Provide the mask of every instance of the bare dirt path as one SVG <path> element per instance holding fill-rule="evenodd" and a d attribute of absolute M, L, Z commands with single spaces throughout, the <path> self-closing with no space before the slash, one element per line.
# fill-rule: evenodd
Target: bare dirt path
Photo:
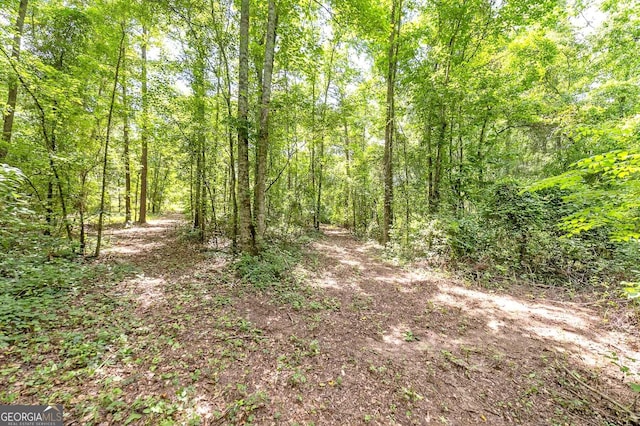
<path fill-rule="evenodd" d="M 546 299 L 537 292 L 520 291 L 518 297 L 469 286 L 428 269 L 395 267 L 381 259 L 381 248 L 356 240 L 344 230 L 325 228 L 322 236 L 304 247 L 297 263 L 281 277 L 281 281 L 259 289 L 234 271 L 230 255 L 187 241 L 178 215 L 152 221 L 149 226 L 110 230 L 104 261 L 109 265 L 133 264 L 137 273 L 107 288 L 99 287 L 99 296 L 119 300 L 105 321 L 123 325 L 90 370 L 90 379 L 66 382 L 71 424 L 131 424 L 382 425 L 507 425 L 623 425 L 631 416 L 633 398 L 618 369 L 604 356 L 616 352 L 621 359 L 640 359 L 637 337 L 603 324 L 602 313 L 588 305 Z M 634 372 L 638 366 L 625 361 Z"/>
<path fill-rule="evenodd" d="M 531 292 L 516 297 L 475 288 L 432 271 L 392 266 L 380 260 L 380 248 L 360 243 L 342 229 L 325 229 L 325 238 L 313 243 L 307 259 L 308 281 L 325 296 L 337 299 L 341 308 L 335 312 L 323 314 L 321 325 L 311 336 L 321 342 L 327 357 L 323 364 L 326 369 L 340 372 L 344 377 L 345 399 L 331 399 L 338 411 L 370 415 L 384 424 L 393 421 L 403 424 L 512 424 L 606 424 L 604 418 L 625 419 L 607 409 L 597 391 L 629 403 L 633 397 L 621 383 L 620 372 L 606 356 L 614 352 L 637 373 L 638 365 L 632 361 L 640 358 L 638 337 L 606 326 L 600 311 L 578 303 L 549 300 Z M 574 380 L 572 373 L 579 375 L 584 383 Z"/>

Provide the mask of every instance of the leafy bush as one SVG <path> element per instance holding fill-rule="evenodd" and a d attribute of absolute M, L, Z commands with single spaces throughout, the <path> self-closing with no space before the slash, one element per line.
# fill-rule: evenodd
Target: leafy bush
<path fill-rule="evenodd" d="M 407 241 L 407 234 L 403 226 L 395 227 L 391 230 L 391 242 L 388 248 L 393 255 L 409 259 L 420 258 L 424 258 L 434 263 L 439 263 L 440 260 L 449 256 L 452 249 L 450 235 L 447 234 L 445 222 L 437 218 L 427 218 L 423 220 L 418 220 L 410 223 L 408 234 L 408 241 L 410 244 L 406 245 Z"/>
<path fill-rule="evenodd" d="M 577 207 L 570 213 L 562 218 L 561 226 L 568 234 L 576 234 L 598 228 L 606 228 L 612 240 L 627 241 L 631 239 L 640 239 L 640 201 L 637 195 L 640 188 L 640 153 L 635 150 L 616 150 L 583 159 L 571 165 L 571 169 L 563 174 L 539 181 L 528 189 L 532 191 L 538 191 L 550 188 L 562 188 L 566 190 L 565 200 Z"/>
<path fill-rule="evenodd" d="M 4 255 L 0 257 L 0 346 L 17 339 L 23 332 L 37 330 L 44 324 L 54 320 L 56 311 L 63 291 L 80 282 L 85 273 L 86 268 L 73 260 L 73 247 L 64 240 L 44 233 L 45 228 L 30 208 L 28 196 L 21 190 L 24 178 L 20 170 L 6 165 L 0 165 L 0 242 L 0 249 Z"/>
<path fill-rule="evenodd" d="M 575 212 L 579 207 L 567 201 L 566 191 L 552 186 L 534 193 L 524 192 L 522 187 L 515 182 L 502 182 L 490 187 L 482 201 L 459 217 L 443 215 L 437 219 L 420 223 L 421 229 L 411 231 L 409 248 L 424 252 L 423 257 L 446 256 L 460 267 L 478 278 L 492 279 L 499 276 L 561 284 L 581 285 L 600 282 L 616 282 L 629 278 L 629 273 L 640 261 L 640 252 L 637 241 L 612 242 L 609 237 L 611 231 L 605 226 L 585 231 L 577 235 L 567 235 L 560 223 L 561 219 Z"/>
<path fill-rule="evenodd" d="M 241 277 L 251 283 L 257 288 L 264 289 L 278 283 L 287 278 L 287 272 L 295 265 L 301 255 L 298 250 L 294 248 L 284 249 L 274 245 L 262 251 L 259 255 L 253 256 L 247 254 L 243 254 L 235 265 L 237 271 Z"/>

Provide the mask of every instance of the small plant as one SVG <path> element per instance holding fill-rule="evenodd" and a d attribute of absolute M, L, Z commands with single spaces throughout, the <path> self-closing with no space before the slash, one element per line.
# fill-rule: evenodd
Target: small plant
<path fill-rule="evenodd" d="M 635 303 L 640 304 L 640 279 L 631 282 L 629 281 L 622 281 L 621 284 L 623 287 L 623 292 L 626 297 L 631 300 Z M 640 271 L 635 270 L 631 272 L 633 272 L 636 277 L 640 278 Z"/>
<path fill-rule="evenodd" d="M 307 381 L 307 379 L 300 369 L 296 369 L 289 379 L 289 384 L 293 387 L 298 387 L 304 385 Z"/>
<path fill-rule="evenodd" d="M 276 245 L 263 251 L 258 256 L 247 255 L 243 255 L 235 265 L 236 269 L 241 277 L 252 284 L 259 289 L 266 289 L 286 280 L 290 270 L 299 259 L 300 255 L 297 251 L 280 249 Z"/>
<path fill-rule="evenodd" d="M 402 387 L 403 397 L 408 401 L 413 403 L 421 400 L 425 398 L 423 396 L 419 394 L 410 387 Z"/>
<path fill-rule="evenodd" d="M 620 359 L 616 352 L 612 352 L 611 355 L 604 356 L 609 359 L 612 364 L 616 365 L 625 376 L 626 377 L 640 376 L 640 374 L 633 372 L 627 364 L 629 362 L 635 363 L 637 360 L 631 358 L 627 358 L 627 362 Z M 633 392 L 640 393 L 640 383 L 634 382 L 630 382 L 629 385 Z"/>
<path fill-rule="evenodd" d="M 314 356 L 320 354 L 320 348 L 318 340 L 313 339 L 309 344 L 309 351 L 310 355 Z"/>
<path fill-rule="evenodd" d="M 404 333 L 404 340 L 407 342 L 413 342 L 419 340 L 413 333 L 411 330 L 409 330 Z"/>

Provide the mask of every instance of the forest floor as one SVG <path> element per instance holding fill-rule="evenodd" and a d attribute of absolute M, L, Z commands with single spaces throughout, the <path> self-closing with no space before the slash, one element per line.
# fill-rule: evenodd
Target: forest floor
<path fill-rule="evenodd" d="M 170 424 L 343 425 L 352 424 L 409 425 L 436 424 L 459 425 L 614 425 L 631 424 L 640 409 L 617 362 L 637 373 L 640 361 L 640 339 L 613 307 L 583 296 L 544 287 L 513 286 L 506 290 L 484 288 L 417 265 L 396 266 L 384 260 L 380 247 L 354 239 L 346 230 L 330 228 L 304 245 L 281 283 L 257 288 L 239 275 L 229 254 L 188 241 L 179 216 L 168 216 L 139 227 L 109 229 L 102 263 L 109 272 L 71 298 L 58 327 L 0 353 L 0 400 L 4 403 L 63 403 L 67 424 Z"/>

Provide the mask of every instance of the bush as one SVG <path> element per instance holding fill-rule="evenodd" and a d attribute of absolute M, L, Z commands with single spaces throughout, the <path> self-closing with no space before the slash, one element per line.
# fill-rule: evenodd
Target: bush
<path fill-rule="evenodd" d="M 84 275 L 86 268 L 74 261 L 73 248 L 68 242 L 54 236 L 44 235 L 45 227 L 30 208 L 28 197 L 21 189 L 24 178 L 20 170 L 6 165 L 0 165 L 0 242 L 0 249 L 4 255 L 0 257 L 0 347 L 16 339 L 24 332 L 37 330 L 45 324 L 54 320 L 60 299 L 65 290 L 78 283 Z"/>
<path fill-rule="evenodd" d="M 257 288 L 264 289 L 272 286 L 286 279 L 288 271 L 296 264 L 300 256 L 299 250 L 290 248 L 284 249 L 274 245 L 253 256 L 244 253 L 237 262 L 235 266 L 238 273 L 243 279 L 251 283 Z"/>
<path fill-rule="evenodd" d="M 629 273 L 640 261 L 640 252 L 637 241 L 611 242 L 609 238 L 610 231 L 604 227 L 569 236 L 558 226 L 561 218 L 571 213 L 576 208 L 563 200 L 564 192 L 557 188 L 549 188 L 535 193 L 523 192 L 521 186 L 513 182 L 502 182 L 491 187 L 482 201 L 459 216 L 444 216 L 428 221 L 416 223 L 419 228 L 410 233 L 409 249 L 425 253 L 422 257 L 444 256 L 478 278 L 483 277 L 490 279 L 498 276 L 567 285 L 582 285 L 603 282 L 617 282 L 629 278 Z"/>

